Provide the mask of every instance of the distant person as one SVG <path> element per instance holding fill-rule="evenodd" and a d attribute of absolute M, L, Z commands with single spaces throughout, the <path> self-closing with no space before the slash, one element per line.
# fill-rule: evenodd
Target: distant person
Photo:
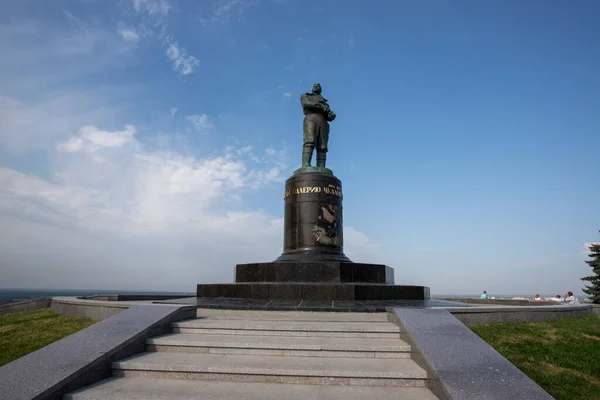
<path fill-rule="evenodd" d="M 566 295 L 564 299 L 564 302 L 571 304 L 579 304 L 579 300 L 575 297 L 571 291 L 569 291 Z"/>
<path fill-rule="evenodd" d="M 560 295 L 556 295 L 555 297 L 549 299 L 552 301 L 558 302 L 562 302 L 563 300 Z"/>
<path fill-rule="evenodd" d="M 537 301 L 541 301 L 542 299 L 540 295 L 541 294 L 536 294 L 534 300 Z"/>
<path fill-rule="evenodd" d="M 488 292 L 484 290 L 481 296 L 480 295 L 480 299 L 489 299 L 489 297 L 487 293 Z"/>

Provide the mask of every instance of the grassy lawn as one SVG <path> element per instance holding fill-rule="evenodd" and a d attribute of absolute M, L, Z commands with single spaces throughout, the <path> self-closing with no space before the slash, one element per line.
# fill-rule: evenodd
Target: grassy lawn
<path fill-rule="evenodd" d="M 600 317 L 587 317 L 574 319 L 564 319 L 541 323 L 510 323 L 471 327 L 472 330 L 558 400 L 600 399 Z"/>
<path fill-rule="evenodd" d="M 9 314 L 0 314 L 0 366 L 4 365 L 10 362 L 93 324 L 95 321 L 88 319 L 58 315 L 48 308 L 40 310 Z"/>

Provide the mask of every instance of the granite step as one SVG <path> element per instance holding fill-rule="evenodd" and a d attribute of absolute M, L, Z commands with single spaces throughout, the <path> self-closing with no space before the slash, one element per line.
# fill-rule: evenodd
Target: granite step
<path fill-rule="evenodd" d="M 280 357 L 251 355 L 232 355 L 156 352 L 147 352 L 112 363 L 113 376 L 125 377 L 214 380 L 227 381 L 322 385 L 335 385 L 413 387 L 426 387 L 427 372 L 410 359 L 358 358 L 297 357 L 293 356 Z"/>
<path fill-rule="evenodd" d="M 173 333 L 203 333 L 225 335 L 283 336 L 308 337 L 354 337 L 377 338 L 400 338 L 400 330 L 398 326 L 388 322 L 336 321 L 332 322 L 312 321 L 288 321 L 266 320 L 219 320 L 199 318 L 180 322 L 176 322 L 171 325 Z"/>
<path fill-rule="evenodd" d="M 339 357 L 358 358 L 410 358 L 410 345 L 400 339 L 343 338 L 331 337 L 310 337 L 266 336 L 194 334 L 175 333 L 147 339 L 146 351 L 155 351 L 222 354 L 231 354 L 293 356 Z"/>
<path fill-rule="evenodd" d="M 188 400 L 192 399 L 213 400 L 238 399 L 253 400 L 411 400 L 438 400 L 427 388 L 410 388 L 358 386 L 308 385 L 286 384 L 187 380 L 130 378 L 111 378 L 81 389 L 65 396 L 63 400 Z"/>

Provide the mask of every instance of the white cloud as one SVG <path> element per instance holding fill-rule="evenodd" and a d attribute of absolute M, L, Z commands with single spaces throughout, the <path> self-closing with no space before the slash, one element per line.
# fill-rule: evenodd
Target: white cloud
<path fill-rule="evenodd" d="M 167 16 L 172 7 L 170 5 L 168 0 L 132 0 L 134 8 L 136 12 L 145 12 L 152 16 L 156 15 L 161 16 Z"/>
<path fill-rule="evenodd" d="M 54 152 L 49 179 L 0 167 L 0 222 L 5 229 L 0 230 L 0 252 L 3 256 L 3 285 L 14 286 L 32 285 L 27 276 L 37 276 L 40 286 L 102 288 L 116 288 L 119 281 L 122 289 L 165 289 L 192 290 L 196 282 L 229 281 L 235 263 L 272 260 L 280 253 L 282 224 L 281 218 L 245 208 L 242 199 L 245 191 L 280 181 L 277 158 L 267 165 L 250 162 L 252 146 L 229 147 L 218 154 L 208 157 L 185 155 L 169 149 L 154 149 L 136 139 L 134 126 L 115 131 L 87 126 L 80 129 L 77 134 L 58 145 L 64 151 Z M 99 164 L 95 158 L 100 151 L 106 162 Z"/>
<path fill-rule="evenodd" d="M 120 28 L 119 33 L 124 40 L 131 42 L 135 42 L 139 41 L 140 37 L 139 33 L 134 29 L 130 28 L 126 28 L 128 29 L 121 29 Z"/>
<path fill-rule="evenodd" d="M 155 36 L 160 39 L 165 49 L 165 53 L 167 57 L 171 62 L 175 71 L 185 76 L 193 73 L 199 65 L 199 58 L 187 54 L 186 50 L 175 40 L 173 35 L 168 28 L 168 15 L 171 9 L 173 8 L 168 0 L 132 0 L 134 9 L 141 17 L 140 25 L 134 33 L 138 35 L 136 42 L 140 36 L 144 37 Z"/>
<path fill-rule="evenodd" d="M 284 99 L 287 99 L 291 97 L 291 93 L 289 92 L 284 92 L 282 95 Z"/>
<path fill-rule="evenodd" d="M 206 133 L 210 130 L 214 128 L 214 124 L 210 120 L 207 114 L 200 114 L 198 115 L 189 115 L 185 117 L 186 121 L 193 125 L 196 130 L 201 133 Z"/>
<path fill-rule="evenodd" d="M 245 243 L 248 234 L 236 230 L 240 227 L 258 222 L 272 226 L 280 226 L 278 219 L 257 212 L 238 210 L 240 203 L 228 201 L 238 192 L 248 188 L 258 188 L 280 179 L 275 163 L 258 166 L 249 162 L 250 147 L 230 148 L 213 157 L 198 158 L 171 151 L 148 149 L 134 137 L 135 128 L 129 125 L 122 131 L 107 131 L 92 127 L 82 127 L 77 135 L 60 144 L 52 173 L 53 182 L 6 168 L 0 168 L 0 214 L 16 213 L 49 223 L 71 226 L 91 232 L 107 232 L 113 235 L 137 238 L 148 235 L 178 236 L 185 233 L 192 235 L 201 242 L 219 240 L 226 242 L 232 237 Z M 97 163 L 96 153 L 104 149 L 109 152 L 102 153 L 105 163 Z M 75 158 L 65 153 L 80 154 Z"/>
<path fill-rule="evenodd" d="M 178 109 L 176 108 L 171 108 L 170 111 L 172 117 L 175 116 L 175 112 L 176 113 Z"/>
<path fill-rule="evenodd" d="M 212 6 L 212 11 L 207 18 L 200 18 L 201 23 L 205 26 L 208 26 L 227 23 L 234 19 L 242 19 L 245 14 L 247 9 L 260 3 L 256 0 L 217 0 Z"/>
<path fill-rule="evenodd" d="M 123 131 L 110 132 L 101 130 L 93 126 L 84 126 L 79 129 L 79 135 L 72 137 L 68 140 L 57 145 L 57 149 L 66 152 L 73 152 L 82 151 L 93 152 L 103 148 L 109 148 L 120 147 L 133 140 L 133 136 L 136 131 L 134 126 L 130 125 L 126 125 Z"/>
<path fill-rule="evenodd" d="M 171 42 L 168 46 L 166 52 L 167 57 L 172 61 L 173 65 L 173 69 L 178 72 L 185 76 L 193 73 L 195 69 L 199 66 L 199 61 L 196 57 L 192 56 L 188 56 L 185 49 L 180 48 L 176 42 Z"/>
<path fill-rule="evenodd" d="M 53 182 L 5 168 L 0 170 L 1 193 L 5 195 L 18 196 L 23 204 L 32 201 L 45 204 L 43 208 L 58 210 L 66 216 L 81 216 L 80 226 L 87 229 L 109 229 L 118 234 L 128 233 L 145 234 L 153 231 L 172 233 L 172 229 L 194 232 L 205 229 L 219 231 L 222 226 L 232 226 L 236 217 L 248 218 L 248 213 L 217 210 L 233 192 L 247 188 L 257 188 L 280 180 L 277 158 L 264 165 L 250 163 L 251 146 L 229 147 L 223 150 L 220 155 L 206 158 L 198 158 L 163 149 L 152 150 L 135 138 L 136 127 L 127 124 L 123 130 L 109 131 L 90 126 L 80 128 L 78 134 L 57 145 L 55 168 L 52 172 Z M 100 151 L 106 162 L 100 166 L 95 158 Z"/>

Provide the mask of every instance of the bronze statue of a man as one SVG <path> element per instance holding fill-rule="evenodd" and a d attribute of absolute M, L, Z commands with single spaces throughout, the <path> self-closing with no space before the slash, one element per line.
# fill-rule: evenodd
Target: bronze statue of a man
<path fill-rule="evenodd" d="M 325 168 L 327 147 L 329 136 L 329 123 L 335 119 L 336 115 L 330 108 L 326 100 L 321 94 L 322 90 L 319 83 L 315 83 L 312 88 L 312 93 L 305 93 L 301 95 L 301 103 L 305 117 L 303 124 L 303 131 L 304 141 L 302 157 L 302 167 L 310 167 L 313 150 L 317 148 L 316 157 L 316 166 Z"/>

